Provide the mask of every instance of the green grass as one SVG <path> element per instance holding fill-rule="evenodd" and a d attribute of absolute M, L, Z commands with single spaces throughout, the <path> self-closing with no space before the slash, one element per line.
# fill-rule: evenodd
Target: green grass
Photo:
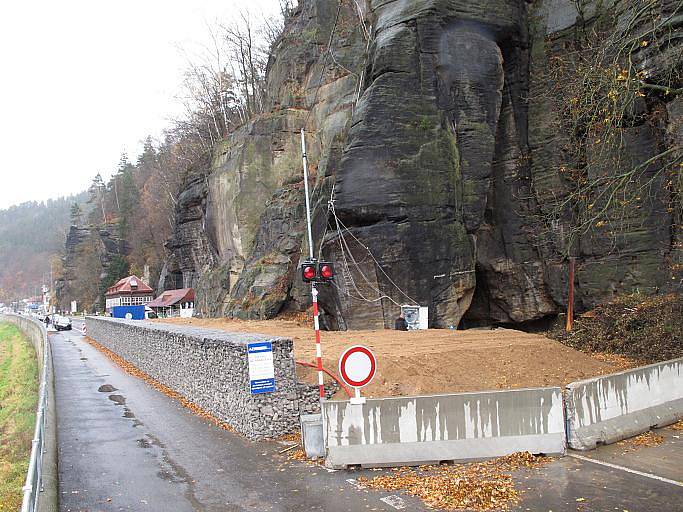
<path fill-rule="evenodd" d="M 0 322 L 0 506 L 0 512 L 14 512 L 20 509 L 22 495 L 21 490 L 26 476 L 34 427 L 38 390 L 38 367 L 34 349 L 17 328 L 10 324 Z"/>

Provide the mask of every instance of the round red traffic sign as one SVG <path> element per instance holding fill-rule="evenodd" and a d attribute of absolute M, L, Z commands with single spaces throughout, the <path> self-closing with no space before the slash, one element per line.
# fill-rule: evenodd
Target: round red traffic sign
<path fill-rule="evenodd" d="M 356 345 L 345 350 L 342 354 L 339 361 L 339 372 L 343 380 L 349 385 L 356 388 L 365 387 L 374 377 L 377 366 L 375 356 L 367 347 Z"/>

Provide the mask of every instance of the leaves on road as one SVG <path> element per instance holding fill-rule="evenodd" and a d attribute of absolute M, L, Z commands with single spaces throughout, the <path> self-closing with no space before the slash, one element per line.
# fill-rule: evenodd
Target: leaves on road
<path fill-rule="evenodd" d="M 478 511 L 505 510 L 520 501 L 520 493 L 515 487 L 511 473 L 522 468 L 537 468 L 552 460 L 545 457 L 536 457 L 527 452 L 520 452 L 505 457 L 483 462 L 467 464 L 421 466 L 417 468 L 402 468 L 394 469 L 392 474 L 384 474 L 370 479 L 363 477 L 358 478 L 358 483 L 370 489 L 393 491 L 404 491 L 421 499 L 429 507 L 446 510 L 466 509 Z"/>

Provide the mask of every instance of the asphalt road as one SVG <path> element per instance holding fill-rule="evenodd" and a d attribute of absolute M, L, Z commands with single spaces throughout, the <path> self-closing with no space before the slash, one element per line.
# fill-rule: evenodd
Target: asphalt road
<path fill-rule="evenodd" d="M 59 449 L 60 505 L 61 511 L 331 511 L 393 511 L 399 507 L 412 511 L 429 510 L 417 499 L 401 494 L 357 489 L 350 480 L 362 475 L 375 476 L 381 472 L 363 471 L 331 471 L 287 459 L 277 453 L 284 446 L 277 442 L 250 443 L 239 436 L 223 430 L 194 415 L 175 401 L 158 392 L 142 381 L 127 374 L 84 341 L 78 330 L 50 335 L 55 366 Z M 663 445 L 623 454 L 623 448 L 606 447 L 582 456 L 652 475 L 646 476 L 568 456 L 537 470 L 519 472 L 514 477 L 523 494 L 523 502 L 511 510 L 527 511 L 683 511 L 683 488 L 655 477 L 683 482 L 683 433 L 665 429 L 666 440 Z"/>

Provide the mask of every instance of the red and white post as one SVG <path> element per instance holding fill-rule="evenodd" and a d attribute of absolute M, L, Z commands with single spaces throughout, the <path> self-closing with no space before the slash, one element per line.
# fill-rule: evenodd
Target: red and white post
<path fill-rule="evenodd" d="M 318 304 L 317 298 L 318 292 L 313 282 L 312 285 L 312 299 L 314 319 L 315 338 L 316 346 L 316 359 L 318 375 L 319 395 L 321 400 L 325 397 L 324 388 L 323 373 L 322 358 L 321 339 L 319 323 Z"/>
<path fill-rule="evenodd" d="M 318 303 L 317 299 L 318 293 L 315 282 L 311 282 L 311 287 L 312 303 L 313 307 L 316 351 L 316 356 L 318 376 L 319 394 L 321 401 L 325 397 L 324 388 L 321 340 L 319 322 L 319 318 Z M 305 201 L 306 206 L 307 228 L 310 260 L 315 261 L 314 247 L 312 236 L 308 174 L 306 146 L 304 129 L 302 127 L 301 132 L 301 141 L 304 179 Z"/>

